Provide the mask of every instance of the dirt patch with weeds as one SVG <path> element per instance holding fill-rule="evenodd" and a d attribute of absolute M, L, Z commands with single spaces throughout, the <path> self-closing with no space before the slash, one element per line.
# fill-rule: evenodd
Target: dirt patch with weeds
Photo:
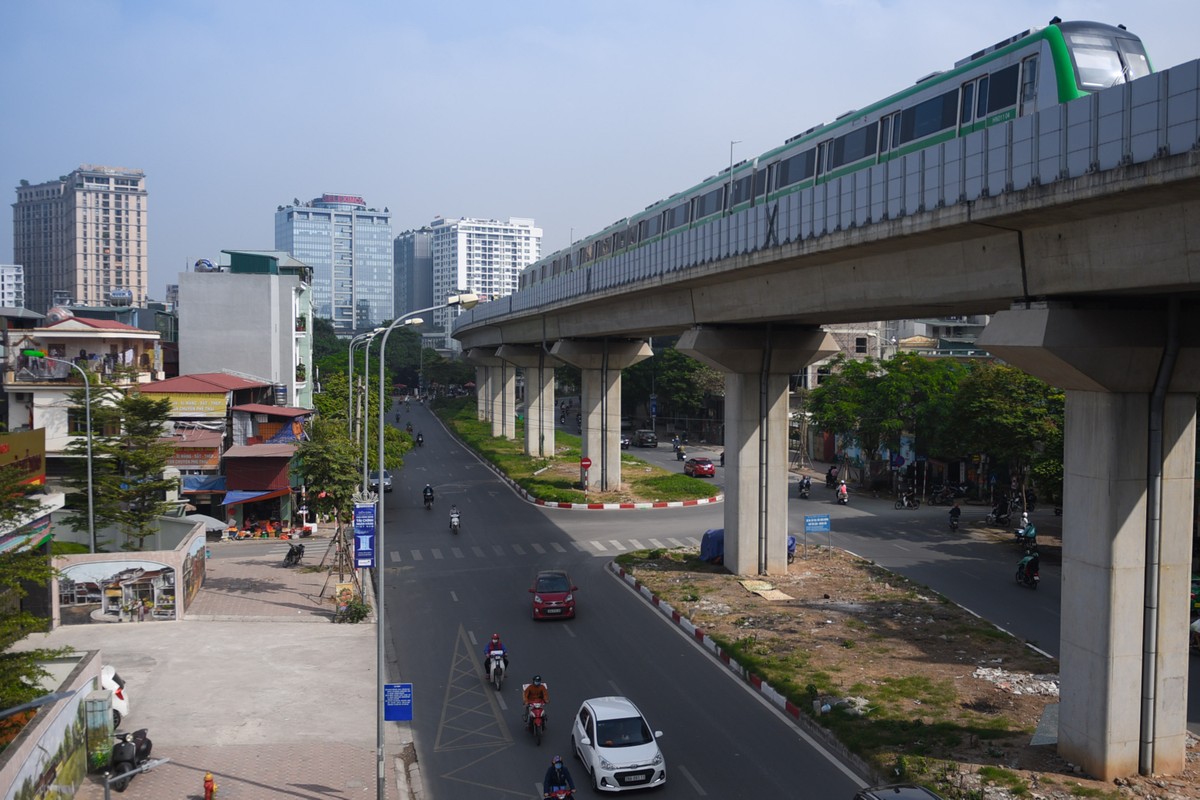
<path fill-rule="evenodd" d="M 1044 798 L 1048 800 L 1082 797 L 1200 798 L 1200 753 L 1190 740 L 1186 772 L 1180 776 L 1123 779 L 1112 783 L 1089 780 L 1057 755 L 1053 744 L 1030 744 L 1046 707 L 1058 702 L 1057 664 L 924 587 L 843 551 L 820 548 L 789 565 L 789 574 L 768 579 L 769 587 L 741 584 L 746 579 L 697 560 L 695 551 L 654 551 L 620 559 L 635 578 L 685 616 L 869 763 L 881 781 L 917 781 L 950 798 Z"/>

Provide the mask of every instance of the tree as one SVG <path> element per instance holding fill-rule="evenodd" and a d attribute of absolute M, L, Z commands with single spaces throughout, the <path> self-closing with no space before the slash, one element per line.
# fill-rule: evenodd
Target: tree
<path fill-rule="evenodd" d="M 298 446 L 295 463 L 299 474 L 308 488 L 308 503 L 318 514 L 330 514 L 340 522 L 344 511 L 350 508 L 353 495 L 361 482 L 361 474 L 357 465 L 361 463 L 361 451 L 348 435 L 343 420 L 318 418 L 309 425 L 309 439 Z"/>
<path fill-rule="evenodd" d="M 622 394 L 630 400 L 623 401 L 624 409 L 634 416 L 637 408 L 644 407 L 652 393 L 657 396 L 658 415 L 664 417 L 693 417 L 702 415 L 707 397 L 724 394 L 724 374 L 671 347 L 663 347 L 651 357 L 622 371 Z"/>
<path fill-rule="evenodd" d="M 122 396 L 114 388 L 92 390 L 92 462 L 93 512 L 97 528 L 115 525 L 125 537 L 123 549 L 142 550 L 145 538 L 158 532 L 157 518 L 171 508 L 164 495 L 178 486 L 176 480 L 163 477 L 173 451 L 172 444 L 162 441 L 171 410 L 171 400 L 132 393 Z M 80 458 L 83 465 L 68 481 L 79 495 L 87 491 L 86 461 L 87 435 L 72 441 L 66 451 Z M 75 500 L 66 521 L 76 530 L 87 529 L 86 509 Z M 69 395 L 78 409 L 86 403 L 83 390 L 77 390 Z"/>
<path fill-rule="evenodd" d="M 1045 475 L 1053 475 L 1056 460 L 1061 481 L 1062 442 L 1066 394 L 1007 364 L 981 363 L 974 366 L 961 383 L 954 402 L 952 417 L 956 436 L 974 452 L 987 454 L 992 461 L 1004 465 L 1023 483 L 1033 462 L 1044 462 Z"/>
<path fill-rule="evenodd" d="M 41 683 L 51 675 L 39 664 L 63 654 L 64 650 L 31 650 L 19 652 L 10 649 L 30 633 L 47 630 L 45 621 L 22 609 L 21 599 L 28 595 L 30 586 L 45 587 L 54 575 L 46 547 L 35 550 L 8 550 L 0 554 L 0 708 L 8 708 L 28 702 L 46 693 Z M 0 530 L 8 531 L 28 521 L 40 509 L 40 502 L 30 494 L 38 489 L 22 484 L 24 473 L 14 465 L 0 467 Z"/>
<path fill-rule="evenodd" d="M 843 439 L 863 443 L 865 447 L 878 445 L 878 439 L 869 445 L 863 441 L 861 430 L 863 419 L 870 413 L 868 407 L 871 379 L 877 368 L 877 362 L 869 358 L 859 361 L 840 354 L 830 362 L 830 374 L 815 388 L 809 393 L 807 407 L 813 422 L 820 429 Z"/>

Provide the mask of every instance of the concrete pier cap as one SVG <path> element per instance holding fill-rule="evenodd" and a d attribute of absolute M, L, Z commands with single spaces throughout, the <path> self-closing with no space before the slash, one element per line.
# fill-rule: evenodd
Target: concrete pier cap
<path fill-rule="evenodd" d="M 764 366 L 764 353 L 770 351 L 769 360 L 765 365 L 767 373 L 792 375 L 810 364 L 837 354 L 841 350 L 832 336 L 823 330 L 809 326 L 779 325 L 764 325 L 751 327 L 732 327 L 698 326 L 684 332 L 679 338 L 676 349 L 716 369 L 729 373 L 760 373 Z"/>

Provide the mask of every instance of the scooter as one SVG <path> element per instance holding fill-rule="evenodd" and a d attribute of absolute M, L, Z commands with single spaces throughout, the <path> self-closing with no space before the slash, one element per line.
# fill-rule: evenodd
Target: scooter
<path fill-rule="evenodd" d="M 787 540 L 787 563 L 794 563 L 797 541 L 795 535 L 788 535 Z"/>
<path fill-rule="evenodd" d="M 1022 528 L 1014 530 L 1015 541 L 1022 546 L 1027 548 L 1036 545 L 1036 527 L 1031 523 Z"/>
<path fill-rule="evenodd" d="M 916 493 L 906 492 L 901 494 L 899 498 L 895 502 L 895 509 L 916 509 L 920 507 L 920 498 L 914 494 Z"/>
<path fill-rule="evenodd" d="M 535 702 L 529 704 L 528 718 L 526 722 L 526 727 L 534 737 L 536 744 L 540 746 L 545 729 L 545 704 L 542 702 Z"/>
<path fill-rule="evenodd" d="M 798 496 L 802 499 L 809 499 L 811 491 L 811 479 L 805 476 L 798 482 Z"/>
<path fill-rule="evenodd" d="M 498 650 L 489 654 L 488 673 L 489 677 L 489 681 L 498 692 L 501 689 L 505 673 L 504 654 Z"/>
<path fill-rule="evenodd" d="M 951 513 L 949 516 L 949 527 L 952 532 L 958 530 L 959 524 L 959 515 Z"/>
<path fill-rule="evenodd" d="M 543 796 L 545 798 L 552 798 L 552 800 L 564 800 L 571 797 L 575 794 L 575 790 L 565 787 L 552 787 L 547 789 Z"/>
<path fill-rule="evenodd" d="M 426 510 L 431 510 L 433 506 L 434 501 L 434 497 L 431 493 L 423 496 L 424 506 Z"/>
<path fill-rule="evenodd" d="M 417 434 L 415 441 L 418 447 L 422 447 L 423 445 L 424 439 L 422 434 Z"/>
<path fill-rule="evenodd" d="M 129 774 L 149 760 L 152 749 L 152 741 L 148 738 L 147 729 L 139 729 L 130 734 L 117 735 L 112 751 L 111 766 L 114 777 L 109 785 L 117 792 L 124 792 L 135 775 Z"/>
<path fill-rule="evenodd" d="M 1036 590 L 1040 581 L 1039 568 L 1040 560 L 1036 546 L 1031 545 L 1025 550 L 1026 554 L 1017 565 L 1015 579 L 1017 583 Z"/>
<path fill-rule="evenodd" d="M 459 533 L 461 525 L 460 516 L 457 512 L 450 515 L 450 531 L 455 534 Z"/>
<path fill-rule="evenodd" d="M 294 566 L 299 564 L 304 554 L 304 544 L 291 544 L 284 560 L 284 566 Z"/>
<path fill-rule="evenodd" d="M 993 508 L 991 512 L 987 515 L 986 520 L 987 524 L 1001 526 L 1007 526 L 1011 520 L 1010 512 L 1004 504 L 1002 504 Z"/>
<path fill-rule="evenodd" d="M 848 490 L 844 483 L 838 487 L 837 494 L 837 503 L 840 505 L 848 505 Z"/>

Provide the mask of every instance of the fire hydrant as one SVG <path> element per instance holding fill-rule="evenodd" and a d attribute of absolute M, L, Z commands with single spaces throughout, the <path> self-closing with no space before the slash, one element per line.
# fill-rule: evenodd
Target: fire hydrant
<path fill-rule="evenodd" d="M 203 786 L 204 788 L 204 800 L 214 800 L 218 787 L 211 772 L 205 773 Z"/>

